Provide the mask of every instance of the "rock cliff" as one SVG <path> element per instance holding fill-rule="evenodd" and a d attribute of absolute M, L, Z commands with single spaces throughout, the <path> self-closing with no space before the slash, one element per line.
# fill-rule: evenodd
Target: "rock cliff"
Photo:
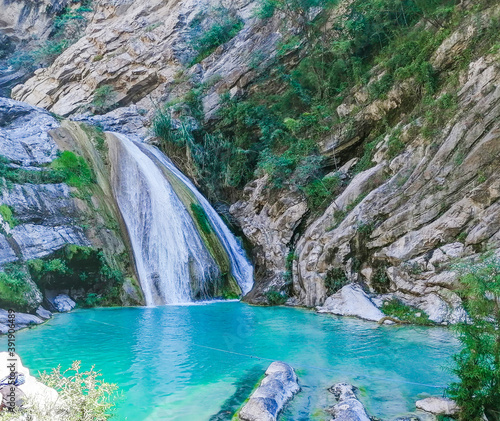
<path fill-rule="evenodd" d="M 63 286 L 49 280 L 55 275 L 73 277 L 86 272 L 87 276 L 105 264 L 133 277 L 133 271 L 128 262 L 126 244 L 117 224 L 118 216 L 110 199 L 109 190 L 105 195 L 106 183 L 91 182 L 87 187 L 80 184 L 81 180 L 72 180 L 64 175 L 69 165 L 77 178 L 82 176 L 81 169 L 86 167 L 83 160 L 71 152 L 65 156 L 61 151 L 71 149 L 84 156 L 85 139 L 89 143 L 94 141 L 95 132 L 86 133 L 79 125 L 60 122 L 44 110 L 5 98 L 0 98 L 0 142 L 2 154 L 0 165 L 1 180 L 0 193 L 0 268 L 8 274 L 2 279 L 0 304 L 12 306 L 17 310 L 34 313 L 42 302 L 50 308 L 52 290 L 69 291 L 76 298 L 84 298 L 89 291 L 88 285 L 72 285 L 69 281 Z M 132 281 L 128 280 L 119 294 L 123 303 L 141 303 L 140 291 L 135 291 Z M 69 263 L 75 255 L 82 265 L 79 269 Z M 9 298 L 8 289 L 19 292 L 19 296 Z M 98 250 L 103 250 L 105 257 L 100 258 Z"/>
<path fill-rule="evenodd" d="M 454 323 L 466 317 L 456 291 L 457 277 L 454 262 L 500 249 L 500 186 L 498 178 L 500 147 L 500 84 L 499 49 L 492 42 L 500 13 L 499 6 L 485 0 L 475 6 L 468 0 L 455 4 L 456 20 L 419 19 L 412 27 L 432 34 L 432 48 L 425 44 L 429 60 L 399 79 L 374 58 L 365 80 L 346 83 L 334 115 L 324 119 L 337 122 L 319 135 L 315 149 L 324 161 L 323 171 L 332 173 L 318 180 L 325 184 L 328 176 L 339 177 L 341 187 L 327 198 L 327 207 L 311 205 L 305 189 L 288 181 L 276 189 L 268 176 L 256 171 L 252 181 L 230 197 L 232 204 L 230 212 L 249 241 L 256 268 L 256 286 L 246 299 L 255 303 L 266 303 L 269 291 L 278 293 L 291 304 L 320 306 L 340 288 L 332 288 L 333 281 L 361 284 L 379 307 L 393 297 L 426 313 L 435 323 Z M 50 67 L 38 70 L 33 78 L 13 90 L 12 97 L 66 116 L 88 111 L 103 112 L 116 107 L 133 106 L 113 111 L 116 115 L 133 116 L 132 130 L 142 130 L 143 137 L 156 110 L 165 103 L 178 107 L 171 112 L 176 119 L 188 91 L 194 87 L 203 87 L 195 101 L 202 115 L 197 124 L 211 128 L 224 95 L 234 101 L 254 93 L 280 95 L 284 90 L 278 85 L 288 83 L 303 95 L 290 76 L 276 74 L 298 66 L 306 59 L 294 37 L 322 12 L 312 9 L 286 28 L 281 24 L 288 14 L 279 12 L 265 19 L 255 13 L 261 2 L 238 0 L 229 5 L 239 29 L 232 37 L 200 57 L 193 40 L 215 19 L 219 2 L 173 1 L 164 2 L 100 1 L 82 39 L 66 50 Z M 36 196 L 38 208 L 50 209 L 43 216 L 57 228 L 42 228 L 48 237 L 74 236 L 77 243 L 87 241 L 75 227 L 67 232 L 59 219 L 74 212 L 75 203 L 68 199 L 67 186 L 56 185 L 40 187 L 16 187 L 4 195 L 7 202 L 17 203 L 16 213 L 23 216 L 23 201 L 15 198 Z M 27 166 L 52 160 L 55 146 L 41 141 L 29 153 L 21 143 L 9 152 L 12 158 Z M 343 1 L 325 19 L 323 27 L 335 32 L 338 15 L 353 18 L 351 5 L 361 2 Z M 37 255 L 40 246 L 24 239 L 17 248 L 4 246 L 3 259 L 10 262 L 19 252 Z M 12 232 L 13 239 L 39 232 L 27 216 Z M 296 120 L 284 118 L 280 130 L 290 137 L 297 131 Z M 100 110 L 96 100 L 101 88 L 107 87 L 107 106 Z M 47 204 L 55 194 L 61 198 L 54 213 Z M 266 144 L 243 151 L 248 155 L 272 146 Z M 115 119 L 104 116 L 95 119 L 112 126 Z M 40 124 L 56 124 L 46 113 Z M 186 151 L 187 170 L 193 157 Z M 5 244 L 10 244 L 6 237 L 0 239 Z M 343 36 L 334 32 L 333 39 Z M 277 78 L 265 79 L 271 73 Z M 339 97 L 332 95 L 331 103 Z"/>

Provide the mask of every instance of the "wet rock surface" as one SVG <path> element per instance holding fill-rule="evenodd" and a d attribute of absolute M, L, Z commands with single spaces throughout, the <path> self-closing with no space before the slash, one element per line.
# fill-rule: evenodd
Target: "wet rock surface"
<path fill-rule="evenodd" d="M 363 405 L 356 397 L 353 386 L 346 383 L 337 383 L 328 390 L 333 393 L 338 402 L 338 403 L 328 410 L 333 414 L 333 419 L 330 421 L 371 421 L 367 414 Z"/>
<path fill-rule="evenodd" d="M 238 418 L 242 421 L 276 421 L 279 413 L 283 407 L 300 389 L 298 383 L 298 379 L 292 367 L 282 362 L 273 362 L 266 371 L 266 376 L 261 382 L 259 386 L 251 396 L 249 400 L 241 410 Z"/>

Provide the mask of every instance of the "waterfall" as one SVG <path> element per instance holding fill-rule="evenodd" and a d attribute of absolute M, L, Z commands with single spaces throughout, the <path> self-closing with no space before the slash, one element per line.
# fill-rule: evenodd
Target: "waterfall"
<path fill-rule="evenodd" d="M 251 289 L 253 282 L 253 270 L 240 245 L 216 212 L 190 181 L 156 147 L 132 141 L 123 134 L 113 133 L 108 139 L 113 191 L 129 235 L 137 272 L 145 297 L 146 305 L 157 305 L 188 302 L 201 299 L 208 299 L 226 290 L 246 294 Z M 198 216 L 193 213 L 193 206 L 203 208 L 204 215 Z M 204 226 L 200 218 L 208 222 L 210 226 Z"/>

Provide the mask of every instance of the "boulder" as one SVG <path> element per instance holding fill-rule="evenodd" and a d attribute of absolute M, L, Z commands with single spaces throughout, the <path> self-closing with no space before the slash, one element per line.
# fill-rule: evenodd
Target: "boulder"
<path fill-rule="evenodd" d="M 21 313 L 16 312 L 14 320 L 14 330 L 18 330 L 34 325 L 42 324 L 45 321 L 41 318 L 31 314 Z M 0 334 L 4 334 L 8 332 L 11 319 L 8 318 L 9 314 L 7 310 L 0 309 Z"/>
<path fill-rule="evenodd" d="M 242 421 L 276 421 L 279 413 L 287 402 L 300 390 L 298 383 L 298 379 L 292 367 L 285 363 L 281 362 L 273 362 L 266 371 L 266 376 L 261 382 L 259 386 L 254 392 L 247 403 L 241 410 L 238 417 Z"/>
<path fill-rule="evenodd" d="M 359 285 L 355 284 L 350 284 L 345 286 L 336 293 L 327 298 L 323 306 L 316 307 L 319 313 L 330 313 L 343 316 L 353 316 L 372 321 L 378 321 L 384 317 L 384 315 L 375 305 Z"/>
<path fill-rule="evenodd" d="M 338 403 L 328 410 L 333 414 L 334 418 L 330 421 L 370 421 L 370 420 L 361 402 L 357 399 L 352 385 L 345 383 L 338 383 L 328 390 L 333 393 L 338 402 Z"/>
<path fill-rule="evenodd" d="M 459 408 L 455 401 L 448 398 L 438 397 L 429 397 L 416 402 L 416 408 L 436 415 L 454 415 L 459 412 Z"/>
<path fill-rule="evenodd" d="M 47 320 L 51 318 L 52 317 L 52 313 L 41 306 L 40 305 L 36 311 L 36 315 L 42 319 Z"/>
<path fill-rule="evenodd" d="M 64 294 L 59 294 L 54 298 L 53 303 L 54 307 L 60 312 L 68 312 L 72 310 L 76 305 L 76 304 L 68 295 Z"/>
<path fill-rule="evenodd" d="M 17 387 L 26 397 L 30 405 L 36 402 L 37 410 L 48 416 L 53 415 L 53 418 L 42 418 L 44 419 L 63 420 L 55 414 L 59 411 L 61 403 L 57 391 L 41 383 L 34 377 L 30 375 L 29 369 L 23 366 L 20 357 L 15 354 L 12 355 L 7 352 L 0 352 L 0 379 L 3 379 L 10 375 L 10 364 L 14 364 L 15 371 L 25 376 L 25 382 Z"/>

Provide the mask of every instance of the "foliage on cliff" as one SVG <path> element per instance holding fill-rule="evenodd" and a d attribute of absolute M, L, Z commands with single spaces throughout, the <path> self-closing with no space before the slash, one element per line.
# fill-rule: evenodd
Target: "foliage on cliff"
<path fill-rule="evenodd" d="M 28 261 L 28 267 L 32 278 L 41 289 L 67 289 L 71 291 L 83 289 L 86 296 L 78 303 L 85 307 L 92 307 L 98 305 L 120 305 L 120 290 L 124 280 L 123 275 L 120 271 L 109 266 L 102 250 L 91 247 L 85 247 L 73 245 L 67 245 L 49 257 L 42 259 L 35 259 Z"/>
<path fill-rule="evenodd" d="M 68 6 L 59 12 L 54 19 L 52 30 L 47 40 L 41 41 L 33 40 L 30 44 L 17 49 L 8 58 L 8 63 L 15 68 L 22 68 L 25 70 L 31 71 L 39 67 L 45 67 L 49 65 L 66 49 L 78 40 L 82 36 L 86 26 L 89 15 L 92 11 L 92 0 L 72 1 Z"/>
<path fill-rule="evenodd" d="M 446 95 L 446 104 L 439 104 L 434 96 L 448 81 L 440 76 L 431 63 L 431 58 L 440 44 L 462 22 L 463 10 L 456 10 L 456 0 L 357 0 L 341 3 L 328 0 L 263 0 L 257 15 L 266 20 L 276 13 L 284 14 L 288 26 L 292 24 L 298 29 L 289 34 L 283 26 L 284 38 L 281 43 L 271 72 L 256 82 L 249 93 L 243 96 L 221 95 L 222 104 L 215 122 L 204 122 L 199 110 L 204 87 L 195 84 L 192 91 L 180 100 L 192 108 L 188 113 L 181 111 L 181 119 L 198 118 L 197 124 L 186 124 L 181 129 L 171 126 L 162 131 L 154 130 L 164 144 L 187 149 L 194 175 L 212 198 L 221 198 L 240 188 L 252 179 L 265 173 L 269 174 L 272 186 L 279 188 L 291 184 L 302 188 L 313 206 L 326 205 L 337 192 L 322 177 L 335 166 L 335 161 L 322 159 L 318 144 L 336 128 L 342 127 L 344 132 L 355 131 L 355 121 L 350 116 L 340 117 L 336 109 L 350 94 L 354 86 L 359 91 L 366 89 L 372 100 L 384 99 L 393 87 L 405 81 L 412 83 L 417 98 L 407 111 L 412 119 L 425 118 L 420 130 L 427 135 L 440 126 L 453 107 L 454 91 Z M 393 158 L 406 148 L 389 118 L 384 118 L 367 134 L 356 142 L 367 145 L 366 154 L 354 170 L 359 172 L 369 167 L 374 147 L 385 133 L 394 132 L 387 154 Z M 463 60 L 468 61 L 478 49 L 490 48 L 495 39 L 484 32 Z M 483 0 L 476 8 L 487 6 L 490 2 Z M 443 111 L 434 114 L 433 109 L 442 107 Z M 204 155 L 218 158 L 214 159 L 199 159 Z M 156 122 L 165 115 L 162 110 Z M 290 57 L 298 57 L 290 65 Z M 179 142 L 180 137 L 190 141 Z"/>

